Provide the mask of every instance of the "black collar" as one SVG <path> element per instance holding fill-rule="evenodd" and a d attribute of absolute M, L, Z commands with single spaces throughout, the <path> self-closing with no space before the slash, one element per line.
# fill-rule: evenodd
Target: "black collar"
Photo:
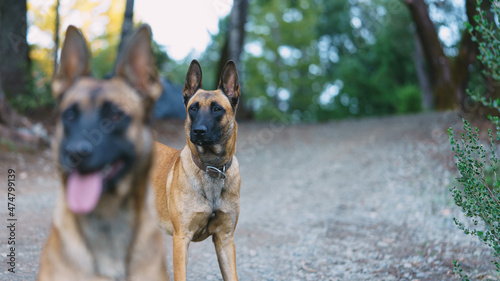
<path fill-rule="evenodd" d="M 191 153 L 192 158 L 194 163 L 203 171 L 205 172 L 210 176 L 217 179 L 226 179 L 226 172 L 230 167 L 232 163 L 233 158 L 227 163 L 221 167 L 217 167 L 206 165 L 203 163 L 201 161 L 195 154 Z"/>

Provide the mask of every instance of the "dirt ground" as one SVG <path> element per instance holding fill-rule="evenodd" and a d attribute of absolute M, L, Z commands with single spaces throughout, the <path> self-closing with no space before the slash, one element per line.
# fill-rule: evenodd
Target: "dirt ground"
<path fill-rule="evenodd" d="M 240 163 L 242 179 L 240 219 L 235 233 L 238 274 L 241 280 L 459 280 L 453 272 L 453 259 L 459 260 L 465 270 L 476 279 L 498 279 L 490 262 L 491 252 L 476 239 L 460 232 L 452 221 L 453 217 L 462 217 L 449 192 L 455 173 L 446 131 L 449 126 L 461 127 L 457 114 L 448 112 L 332 122 L 318 125 L 282 125 L 274 123 L 240 123 L 237 156 Z M 41 248 L 48 234 L 55 199 L 58 195 L 59 185 L 49 148 L 36 152 L 12 152 L 4 150 L 0 152 L 0 216 L 5 226 L 0 229 L 0 280 L 35 280 Z M 191 244 L 189 253 L 188 280 L 222 280 L 211 239 Z M 16 204 L 16 274 L 7 272 L 8 237 L 7 220 L 7 171 L 14 168 L 17 177 Z M 182 122 L 176 121 L 161 121 L 155 125 L 159 141 L 180 149 L 185 142 Z M 171 260 L 171 238 L 165 235 L 170 264 Z"/>

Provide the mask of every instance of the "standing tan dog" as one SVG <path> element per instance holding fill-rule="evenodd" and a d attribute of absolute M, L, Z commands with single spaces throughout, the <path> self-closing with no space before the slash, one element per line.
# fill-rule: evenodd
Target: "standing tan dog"
<path fill-rule="evenodd" d="M 201 241 L 212 235 L 222 275 L 224 280 L 238 280 L 236 270 L 236 257 L 234 241 L 234 233 L 239 213 L 240 174 L 238 161 L 235 156 L 237 134 L 236 111 L 240 94 L 237 71 L 234 63 L 230 60 L 224 67 L 218 89 L 213 91 L 202 90 L 202 70 L 197 61 L 193 60 L 188 71 L 183 92 L 187 115 L 185 126 L 187 145 L 179 151 L 159 143 L 155 145 L 156 158 L 153 170 L 153 184 L 155 189 L 156 207 L 159 217 L 160 224 L 173 238 L 173 271 L 175 281 L 186 280 L 186 272 L 188 247 L 191 241 Z"/>
<path fill-rule="evenodd" d="M 98 80 L 90 77 L 89 56 L 84 37 L 75 27 L 70 26 L 67 30 L 62 52 L 59 70 L 52 84 L 53 93 L 59 104 L 59 113 L 53 145 L 54 152 L 64 187 L 56 205 L 51 231 L 42 253 L 38 280 L 60 280 L 64 281 L 91 280 L 168 280 L 164 248 L 161 232 L 157 225 L 148 176 L 152 161 L 152 151 L 153 141 L 150 127 L 151 109 L 161 90 L 151 51 L 151 32 L 148 26 L 142 26 L 131 38 L 117 67 L 117 75 L 109 80 Z M 146 203 L 149 196 L 151 203 Z"/>

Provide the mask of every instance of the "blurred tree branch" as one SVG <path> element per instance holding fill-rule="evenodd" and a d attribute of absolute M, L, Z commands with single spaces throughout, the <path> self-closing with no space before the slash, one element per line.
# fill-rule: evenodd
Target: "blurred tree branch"
<path fill-rule="evenodd" d="M 126 4 L 122 26 L 120 41 L 118 48 L 117 55 L 117 59 L 115 62 L 115 67 L 113 70 L 113 74 L 115 73 L 116 63 L 118 62 L 118 58 L 120 58 L 123 51 L 124 45 L 128 37 L 132 34 L 133 28 L 133 14 L 134 0 L 126 0 Z"/>
<path fill-rule="evenodd" d="M 56 0 L 55 9 L 56 17 L 55 21 L 54 36 L 54 44 L 55 42 L 54 51 L 54 63 L 53 72 L 53 76 L 54 78 L 57 72 L 58 59 L 59 41 L 60 18 L 59 11 L 60 4 L 60 0 Z"/>
<path fill-rule="evenodd" d="M 240 61 L 240 56 L 243 49 L 245 34 L 245 25 L 247 20 L 248 10 L 248 0 L 234 0 L 233 7 L 229 16 L 229 30 L 226 35 L 226 39 L 223 47 L 221 51 L 221 54 L 218 66 L 217 76 L 215 81 L 218 82 L 224 66 L 228 60 L 233 60 L 237 67 L 240 74 L 241 74 Z M 240 100 L 238 111 L 238 119 L 251 119 L 251 113 Z"/>
<path fill-rule="evenodd" d="M 422 91 L 422 109 L 426 110 L 430 110 L 434 107 L 433 100 L 433 96 L 432 89 L 429 77 L 427 71 L 425 67 L 425 58 L 423 53 L 422 44 L 418 35 L 415 32 L 414 36 L 415 38 L 414 43 L 415 45 L 414 58 L 416 73 L 418 78 L 420 90 Z"/>

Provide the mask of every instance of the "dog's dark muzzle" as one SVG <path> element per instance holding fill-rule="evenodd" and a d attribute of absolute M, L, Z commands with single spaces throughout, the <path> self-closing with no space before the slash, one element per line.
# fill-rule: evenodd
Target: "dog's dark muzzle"
<path fill-rule="evenodd" d="M 61 143 L 60 150 L 60 166 L 67 175 L 75 171 L 82 175 L 90 174 L 100 172 L 105 182 L 105 186 L 114 186 L 126 171 L 132 164 L 135 153 L 134 146 L 125 136 L 125 130 L 104 130 L 98 116 L 91 118 L 83 118 L 64 128 L 64 137 Z"/>
<path fill-rule="evenodd" d="M 192 126 L 192 128 L 190 134 L 190 139 L 193 144 L 201 146 L 207 146 L 216 144 L 219 140 L 221 135 L 214 132 L 212 131 L 214 130 L 209 130 L 206 125 L 195 125 L 197 126 Z"/>

